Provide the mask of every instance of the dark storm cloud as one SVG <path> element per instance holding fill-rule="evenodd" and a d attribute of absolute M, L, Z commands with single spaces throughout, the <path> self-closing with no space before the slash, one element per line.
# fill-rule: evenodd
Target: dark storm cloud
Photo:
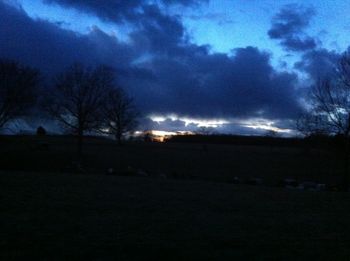
<path fill-rule="evenodd" d="M 312 18 L 315 14 L 315 10 L 312 8 L 305 8 L 298 5 L 294 4 L 292 5 L 288 5 L 283 7 L 280 11 L 272 20 L 272 28 L 267 32 L 271 39 L 276 39 L 281 41 L 281 45 L 285 47 L 287 50 L 296 51 L 303 51 L 313 49 L 318 45 L 315 39 L 311 37 L 306 35 L 304 31 L 309 25 Z"/>
<path fill-rule="evenodd" d="M 307 35 L 305 31 L 308 27 L 312 18 L 316 13 L 313 8 L 306 8 L 302 6 L 293 4 L 294 5 L 288 5 L 282 8 L 278 14 L 272 19 L 272 27 L 268 32 L 271 39 L 276 39 L 280 40 L 282 45 L 288 50 L 295 51 L 302 51 L 302 56 L 299 62 L 295 63 L 294 68 L 308 75 L 311 81 L 314 82 L 329 76 L 333 73 L 341 55 L 338 53 L 321 48 L 317 44 L 318 40 Z"/>
<path fill-rule="evenodd" d="M 119 82 L 134 98 L 141 111 L 145 114 L 154 113 L 175 113 L 182 116 L 205 118 L 210 117 L 224 117 L 228 118 L 253 117 L 288 119 L 295 117 L 299 109 L 297 92 L 294 87 L 298 80 L 295 74 L 277 72 L 270 64 L 270 55 L 256 48 L 250 47 L 237 49 L 230 55 L 209 52 L 209 47 L 192 44 L 187 39 L 185 30 L 178 18 L 163 14 L 157 6 L 147 6 L 141 18 L 143 26 L 132 33 L 128 44 L 120 42 L 116 37 L 107 34 L 97 28 L 93 28 L 90 33 L 84 35 L 62 29 L 56 24 L 41 20 L 32 20 L 22 11 L 0 2 L 0 56 L 15 59 L 30 65 L 35 66 L 48 73 L 54 73 L 76 61 L 91 64 L 103 63 L 113 66 L 117 69 Z"/>
<path fill-rule="evenodd" d="M 335 72 L 335 68 L 337 65 L 341 56 L 342 55 L 333 51 L 329 51 L 325 49 L 319 49 L 317 50 L 313 50 L 308 52 L 303 55 L 301 60 L 295 64 L 295 68 L 308 74 L 313 81 L 317 81 L 326 77 L 330 77 Z"/>
<path fill-rule="evenodd" d="M 146 5 L 144 0 L 106 0 L 102 1 L 90 0 L 42 0 L 46 3 L 55 3 L 67 7 L 71 7 L 84 12 L 96 15 L 102 19 L 116 22 L 124 20 L 137 20 L 142 12 L 142 8 Z M 206 2 L 206 0 L 162 0 L 160 1 L 166 5 L 171 5 L 178 4 L 186 6 L 190 6 L 198 4 L 202 2 Z"/>
<path fill-rule="evenodd" d="M 182 115 L 201 117 L 205 116 L 216 117 L 263 117 L 270 118 L 277 117 L 282 118 L 295 116 L 299 110 L 296 92 L 294 86 L 297 81 L 296 75 L 276 72 L 270 64 L 270 56 L 260 51 L 256 48 L 249 47 L 235 50 L 235 55 L 231 57 L 221 54 L 207 54 L 203 50 L 196 52 L 195 50 L 172 58 L 155 58 L 148 66 L 152 68 L 157 80 L 152 83 L 153 95 L 139 101 L 145 107 L 157 105 L 157 111 L 164 114 L 176 112 Z M 146 92 L 141 97 L 147 96 L 148 89 L 136 88 Z M 143 86 L 143 82 L 133 84 L 134 88 L 139 84 Z"/>
<path fill-rule="evenodd" d="M 65 7 L 69 7 L 74 8 L 87 13 L 94 14 L 102 19 L 106 20 L 119 21 L 125 19 L 134 19 L 138 7 L 142 6 L 143 0 L 127 0 L 129 1 L 109 0 L 99 1 L 93 0 L 43 0 L 44 3 L 50 4 L 55 3 L 61 5 Z"/>
<path fill-rule="evenodd" d="M 172 16 L 164 15 L 158 7 L 154 5 L 144 7 L 144 13 L 139 17 L 140 28 L 132 33 L 130 36 L 137 49 L 154 54 L 173 54 L 178 51 L 180 45 L 186 44 L 185 35 L 185 30 L 182 24 L 177 18 Z"/>
<path fill-rule="evenodd" d="M 316 46 L 317 45 L 315 39 L 307 36 L 302 39 L 299 37 L 287 38 L 281 43 L 289 49 L 293 51 L 301 51 L 310 49 L 314 49 Z"/>
<path fill-rule="evenodd" d="M 61 70 L 66 66 L 74 62 L 81 62 L 86 64 L 111 63 L 115 63 L 116 56 L 118 59 L 118 64 L 122 66 L 130 63 L 136 55 L 137 51 L 124 44 L 122 44 L 114 37 L 106 34 L 96 27 L 92 29 L 90 33 L 86 35 L 81 35 L 68 30 L 64 30 L 55 24 L 42 20 L 33 20 L 26 15 L 23 10 L 17 9 L 0 2 L 0 56 L 18 60 L 24 63 L 37 67 L 48 73 L 55 73 Z"/>

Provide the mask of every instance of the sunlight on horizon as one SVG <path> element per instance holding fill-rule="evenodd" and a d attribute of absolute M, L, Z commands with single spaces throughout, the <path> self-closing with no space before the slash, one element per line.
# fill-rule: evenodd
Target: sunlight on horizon
<path fill-rule="evenodd" d="M 279 133 L 290 133 L 293 131 L 290 129 L 279 128 L 273 125 L 276 123 L 273 121 L 262 119 L 253 119 L 251 120 L 244 120 L 240 122 L 241 125 L 248 128 L 255 129 L 255 130 L 258 129 L 269 131 L 273 131 Z"/>
<path fill-rule="evenodd" d="M 230 122 L 226 120 L 222 119 L 201 119 L 185 117 L 179 117 L 174 114 L 169 114 L 171 115 L 164 116 L 152 115 L 148 117 L 154 122 L 156 122 L 159 124 L 166 121 L 166 120 L 177 121 L 183 122 L 185 127 L 186 127 L 192 124 L 197 126 L 196 127 L 217 128 L 226 124 L 229 124 Z"/>
<path fill-rule="evenodd" d="M 174 114 L 167 115 L 152 115 L 148 118 L 159 125 L 163 125 L 165 129 L 167 126 L 167 121 L 172 122 L 178 121 L 183 124 L 183 128 L 187 128 L 192 125 L 197 128 L 212 128 L 216 129 L 220 132 L 220 128 L 229 127 L 240 127 L 257 130 L 273 131 L 278 133 L 285 134 L 291 134 L 292 130 L 287 128 L 283 128 L 275 126 L 277 122 L 269 120 L 262 118 L 256 118 L 239 120 L 235 119 L 202 119 L 185 117 L 181 117 Z"/>

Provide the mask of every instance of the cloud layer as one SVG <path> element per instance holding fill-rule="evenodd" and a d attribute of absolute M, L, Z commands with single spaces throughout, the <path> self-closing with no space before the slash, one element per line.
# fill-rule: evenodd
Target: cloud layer
<path fill-rule="evenodd" d="M 304 30 L 308 27 L 312 18 L 316 13 L 313 8 L 306 8 L 299 5 L 293 4 L 284 6 L 276 16 L 272 20 L 272 28 L 267 32 L 271 39 L 275 39 L 280 40 L 281 45 L 288 50 L 297 51 L 303 51 L 313 49 L 317 46 L 317 40 L 307 35 Z"/>
<path fill-rule="evenodd" d="M 87 13 L 93 14 L 99 17 L 104 20 L 115 22 L 126 21 L 137 21 L 140 17 L 143 11 L 144 6 L 147 6 L 146 1 L 142 0 L 129 0 L 125 1 L 115 0 L 106 0 L 102 1 L 90 0 L 42 0 L 46 3 L 51 4 L 58 4 L 63 6 L 77 9 Z M 161 0 L 156 3 L 161 3 L 165 5 L 173 5 L 194 6 L 202 2 L 207 2 L 207 0 Z"/>
<path fill-rule="evenodd" d="M 18 60 L 24 63 L 37 67 L 49 75 L 53 75 L 76 61 L 91 65 L 103 63 L 115 67 L 118 74 L 118 81 L 134 98 L 141 111 L 147 115 L 153 113 L 165 115 L 173 113 L 183 116 L 203 118 L 260 118 L 282 120 L 294 119 L 300 111 L 297 73 L 277 71 L 271 64 L 271 54 L 256 47 L 235 48 L 231 54 L 212 53 L 209 46 L 193 44 L 179 17 L 166 14 L 159 5 L 146 5 L 141 0 L 125 1 L 90 1 L 46 0 L 45 1 L 75 8 L 81 11 L 96 15 L 104 19 L 118 22 L 125 20 L 135 25 L 129 36 L 129 42 L 122 42 L 116 36 L 108 34 L 97 27 L 92 27 L 88 34 L 82 34 L 64 29 L 58 25 L 44 20 L 33 20 L 22 10 L 0 2 L 0 39 L 0 56 Z M 282 45 L 291 50 L 314 50 L 317 43 L 302 34 L 315 12 L 311 9 L 293 9 L 289 6 L 281 10 L 274 19 L 273 25 L 269 33 L 271 38 L 281 40 Z M 296 65 L 297 69 L 312 74 L 313 70 L 317 71 L 316 65 L 321 63 L 316 59 L 322 59 L 321 51 L 317 50 L 318 54 L 310 52 L 305 53 L 304 60 Z M 173 4 L 192 5 L 200 1 L 162 0 L 163 5 Z M 325 51 L 324 56 L 333 61 L 336 57 Z"/>

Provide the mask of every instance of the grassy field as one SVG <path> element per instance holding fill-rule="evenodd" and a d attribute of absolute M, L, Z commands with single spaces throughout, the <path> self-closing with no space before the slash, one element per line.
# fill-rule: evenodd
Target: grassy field
<path fill-rule="evenodd" d="M 129 143 L 121 147 L 109 140 L 98 138 L 86 138 L 81 168 L 77 168 L 76 141 L 73 137 L 55 136 L 40 137 L 34 136 L 0 136 L 0 260 L 236 260 L 350 260 L 350 194 L 339 192 L 318 192 L 291 190 L 275 187 L 279 180 L 285 178 L 295 178 L 301 181 L 309 180 L 330 184 L 340 183 L 341 163 L 336 153 L 322 149 L 294 147 L 185 144 Z M 243 180 L 253 177 L 264 178 L 263 186 L 236 185 L 231 183 L 235 175 Z M 148 173 L 150 177 L 122 176 L 128 170 L 140 169 Z M 116 175 L 106 175 L 107 168 L 114 168 Z"/>
<path fill-rule="evenodd" d="M 292 191 L 278 188 L 237 185 L 217 182 L 166 180 L 149 178 L 85 175 L 0 172 L 0 260 L 350 260 L 350 197 L 349 193 Z"/>
<path fill-rule="evenodd" d="M 254 177 L 263 178 L 265 183 L 271 185 L 277 184 L 280 179 L 293 178 L 303 181 L 309 180 L 321 183 L 335 184 L 340 182 L 342 167 L 338 155 L 333 151 L 310 148 L 266 146 L 244 146 L 204 144 L 148 143 L 130 143 L 124 146 L 120 147 L 110 140 L 93 138 L 87 138 L 84 147 L 84 155 L 82 167 L 85 173 L 105 174 L 108 168 L 112 168 L 118 173 L 125 172 L 129 167 L 135 170 L 140 169 L 154 176 L 163 174 L 169 177 L 177 177 L 226 182 L 230 182 L 236 176 L 243 179 Z M 75 172 L 74 163 L 76 159 L 76 141 L 73 137 L 55 136 L 49 137 L 23 136 L 14 136 L 12 137 L 0 137 L 0 169 L 16 171 L 66 172 Z"/>

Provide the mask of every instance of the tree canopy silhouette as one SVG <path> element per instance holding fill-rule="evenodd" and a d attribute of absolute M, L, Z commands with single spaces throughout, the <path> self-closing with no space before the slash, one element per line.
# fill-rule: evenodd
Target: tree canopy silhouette
<path fill-rule="evenodd" d="M 339 64 L 335 70 L 335 73 L 333 77 L 322 79 L 312 89 L 307 112 L 299 121 L 298 129 L 305 133 L 313 134 L 317 133 L 321 134 L 342 135 L 346 137 L 350 137 L 350 53 L 345 53 L 340 60 Z"/>
<path fill-rule="evenodd" d="M 0 60 L 0 128 L 2 128 L 9 122 L 15 119 L 23 117 L 28 115 L 35 104 L 37 99 L 37 93 L 39 82 L 39 71 L 10 60 Z"/>
<path fill-rule="evenodd" d="M 340 60 L 338 65 L 335 69 L 334 75 L 328 78 L 322 79 L 315 85 L 311 92 L 308 108 L 307 112 L 298 120 L 297 127 L 301 132 L 307 135 L 336 135 L 338 139 L 342 140 L 340 148 L 343 154 L 345 166 L 344 177 L 344 188 L 347 189 L 349 184 L 350 164 L 349 153 L 350 155 L 350 146 L 349 142 L 350 136 L 350 52 L 345 52 Z"/>
<path fill-rule="evenodd" d="M 119 145 L 122 143 L 122 139 L 125 134 L 133 130 L 137 127 L 137 118 L 139 114 L 134 105 L 133 101 L 125 92 L 122 88 L 118 87 L 109 90 L 107 98 L 103 108 L 105 126 L 103 127 L 107 130 L 106 133 L 114 135 Z"/>
<path fill-rule="evenodd" d="M 99 66 L 95 68 L 88 68 L 80 64 L 74 64 L 63 73 L 56 77 L 56 82 L 51 91 L 47 106 L 48 112 L 66 128 L 78 137 L 78 154 L 81 155 L 82 151 L 83 137 L 86 132 L 98 130 L 102 124 L 103 118 L 102 110 L 108 94 L 113 85 L 113 74 L 112 70 L 105 66 Z"/>

